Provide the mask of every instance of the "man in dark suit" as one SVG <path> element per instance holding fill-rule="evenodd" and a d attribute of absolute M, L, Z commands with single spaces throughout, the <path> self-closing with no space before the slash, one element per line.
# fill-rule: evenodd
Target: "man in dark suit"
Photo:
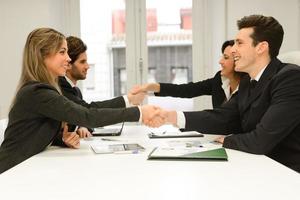
<path fill-rule="evenodd" d="M 187 130 L 194 130 L 205 133 L 227 135 L 217 139 L 224 147 L 243 151 L 256 154 L 263 154 L 299 172 L 300 172 L 300 67 L 292 64 L 284 64 L 276 58 L 282 43 L 284 32 L 282 27 L 277 20 L 272 17 L 258 15 L 245 16 L 237 22 L 239 30 L 235 40 L 235 44 L 232 49 L 236 67 L 235 71 L 245 72 L 249 75 L 240 80 L 239 93 L 230 101 L 219 108 L 212 110 L 208 110 L 197 112 L 183 112 L 169 111 L 165 113 L 168 116 L 167 121 Z"/>
<path fill-rule="evenodd" d="M 104 101 L 100 101 L 88 103 L 83 100 L 82 94 L 80 90 L 77 86 L 77 81 L 86 79 L 87 72 L 89 68 L 89 65 L 87 61 L 87 55 L 86 53 L 87 47 L 81 39 L 73 36 L 66 37 L 68 48 L 68 53 L 71 59 L 70 65 L 70 69 L 66 70 L 66 77 L 59 77 L 59 84 L 61 89 L 64 96 L 73 101 L 86 107 L 109 108 L 119 108 L 128 107 L 132 105 L 137 105 L 144 100 L 144 95 L 142 93 L 134 95 L 129 92 L 127 95 L 118 97 L 108 100 Z M 80 137 L 87 137 L 91 136 L 92 128 L 79 127 L 76 131 Z M 69 131 L 74 131 L 76 127 L 75 125 L 69 125 Z"/>

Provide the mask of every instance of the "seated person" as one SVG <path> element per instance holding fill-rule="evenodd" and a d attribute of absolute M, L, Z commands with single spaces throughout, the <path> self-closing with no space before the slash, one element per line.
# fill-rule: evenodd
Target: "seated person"
<path fill-rule="evenodd" d="M 229 40 L 224 42 L 221 49 L 223 54 L 219 62 L 221 66 L 221 70 L 212 78 L 205 80 L 197 82 L 191 82 L 186 84 L 182 84 L 158 83 L 151 83 L 142 85 L 131 90 L 135 94 L 152 91 L 157 96 L 168 96 L 186 98 L 191 98 L 204 95 L 212 95 L 212 104 L 214 108 L 219 106 L 226 102 L 237 92 L 241 76 L 244 73 L 236 72 L 234 71 L 235 66 L 233 57 L 231 53 L 231 49 L 234 44 L 234 40 Z"/>
<path fill-rule="evenodd" d="M 263 154 L 299 172 L 300 172 L 300 81 L 300 67 L 296 65 L 283 63 L 277 58 L 283 39 L 284 32 L 282 26 L 275 18 L 259 15 L 251 15 L 242 18 L 238 22 L 239 31 L 236 37 L 235 44 L 232 48 L 232 50 L 236 66 L 234 70 L 247 73 L 248 74 L 241 79 L 238 94 L 231 100 L 220 107 L 212 110 L 207 110 L 194 112 L 166 111 L 166 123 L 171 123 L 186 130 L 195 130 L 202 133 L 226 135 L 216 139 L 226 148 L 234 149 L 255 154 Z"/>
<path fill-rule="evenodd" d="M 24 49 L 23 58 L 22 71 L 16 95 L 12 103 L 8 118 L 8 125 L 5 131 L 4 140 L 0 147 L 0 174 L 34 155 L 39 153 L 45 149 L 50 145 L 68 146 L 74 148 L 79 148 L 80 144 L 78 135 L 73 133 L 68 132 L 65 123 L 78 125 L 82 127 L 98 127 L 122 122 L 126 121 L 131 122 L 137 122 L 139 121 L 156 126 L 163 122 L 163 117 L 157 117 L 160 113 L 158 107 L 147 105 L 138 107 L 136 106 L 128 108 L 99 108 L 98 103 L 83 106 L 74 102 L 63 96 L 58 84 L 58 76 L 64 76 L 71 60 L 67 53 L 68 48 L 66 40 L 63 34 L 51 28 L 39 28 L 34 30 L 28 35 Z"/>
<path fill-rule="evenodd" d="M 82 80 L 86 79 L 87 74 L 89 67 L 87 56 L 87 47 L 81 39 L 73 36 L 66 37 L 68 48 L 68 53 L 71 59 L 70 64 L 70 68 L 67 69 L 65 76 L 59 77 L 59 85 L 61 89 L 64 96 L 73 101 L 82 105 L 89 107 L 92 105 L 98 108 L 118 108 L 129 107 L 130 105 L 134 105 L 138 104 L 144 98 L 144 94 L 141 93 L 134 95 L 129 92 L 127 96 L 119 97 L 112 99 L 104 101 L 93 102 L 89 104 L 83 100 L 82 94 L 80 90 L 76 85 L 77 85 L 78 80 Z M 94 129 L 82 127 L 78 127 L 76 131 L 80 137 L 90 137 L 93 130 Z M 74 131 L 77 127 L 74 125 L 69 125 L 69 131 Z"/>

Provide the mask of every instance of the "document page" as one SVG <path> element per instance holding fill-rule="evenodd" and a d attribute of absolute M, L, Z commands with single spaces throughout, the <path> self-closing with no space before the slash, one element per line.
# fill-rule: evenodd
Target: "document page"
<path fill-rule="evenodd" d="M 152 128 L 148 131 L 151 132 L 148 134 L 149 138 L 172 138 L 189 137 L 203 137 L 203 134 L 200 133 L 195 131 L 191 131 L 181 132 L 178 128 L 171 125 L 165 125 L 158 128 Z"/>
<path fill-rule="evenodd" d="M 149 133 L 149 138 L 172 138 L 189 137 L 203 137 L 203 134 L 200 133 L 195 131 L 179 132 L 171 132 L 163 131 L 165 132 L 157 133 Z"/>
<path fill-rule="evenodd" d="M 114 153 L 137 153 L 140 151 L 144 151 L 145 149 L 144 147 L 136 143 L 130 143 L 126 144 L 92 144 L 91 147 L 95 153 L 99 154 Z"/>

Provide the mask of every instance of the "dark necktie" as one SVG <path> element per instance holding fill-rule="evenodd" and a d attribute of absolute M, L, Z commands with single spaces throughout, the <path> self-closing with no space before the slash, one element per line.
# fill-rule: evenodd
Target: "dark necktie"
<path fill-rule="evenodd" d="M 78 96 L 81 100 L 82 98 L 82 94 L 79 88 L 75 86 L 75 87 L 72 88 L 74 89 L 76 96 Z"/>
<path fill-rule="evenodd" d="M 249 96 L 252 94 L 254 89 L 255 89 L 257 82 L 256 80 L 251 80 L 250 83 Z"/>

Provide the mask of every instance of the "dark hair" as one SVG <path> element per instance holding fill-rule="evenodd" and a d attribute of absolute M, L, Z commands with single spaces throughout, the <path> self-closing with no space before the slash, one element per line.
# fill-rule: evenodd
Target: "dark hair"
<path fill-rule="evenodd" d="M 229 46 L 232 46 L 230 47 L 234 46 L 234 40 L 228 40 L 224 42 L 221 49 L 222 53 L 224 53 L 225 48 Z"/>
<path fill-rule="evenodd" d="M 85 43 L 79 38 L 72 36 L 70 36 L 66 38 L 67 42 L 68 50 L 68 54 L 71 59 L 71 61 L 70 63 L 72 64 L 77 60 L 79 55 L 87 50 L 87 47 Z"/>
<path fill-rule="evenodd" d="M 271 58 L 273 58 L 277 56 L 279 52 L 283 39 L 284 32 L 282 27 L 280 23 L 274 18 L 270 16 L 256 15 L 249 15 L 251 16 L 246 16 L 241 19 L 237 21 L 238 28 L 239 30 L 245 28 L 253 28 L 253 34 L 250 36 L 253 40 L 253 45 L 255 46 L 260 42 L 264 41 L 268 42 L 269 46 L 269 54 Z"/>

